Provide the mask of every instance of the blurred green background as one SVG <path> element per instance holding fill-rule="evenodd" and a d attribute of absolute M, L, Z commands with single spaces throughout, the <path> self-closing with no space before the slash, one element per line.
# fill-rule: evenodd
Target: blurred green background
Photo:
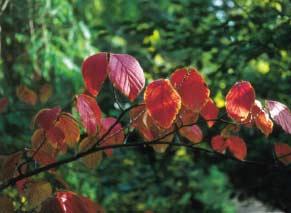
<path fill-rule="evenodd" d="M 0 98 L 8 95 L 10 104 L 7 111 L 0 116 L 0 154 L 13 152 L 30 146 L 30 137 L 33 131 L 31 124 L 32 117 L 41 108 L 59 105 L 70 112 L 73 95 L 83 92 L 83 82 L 80 70 L 83 59 L 91 54 L 101 51 L 130 54 L 136 57 L 144 69 L 147 81 L 166 77 L 178 67 L 185 66 L 196 66 L 205 77 L 211 90 L 211 96 L 219 107 L 223 109 L 225 96 L 232 84 L 239 80 L 248 80 L 253 84 L 258 99 L 277 100 L 291 107 L 291 5 L 290 0 L 101 0 L 0 0 L 0 33 L 1 38 L 0 79 Z M 243 200 L 257 199 L 269 207 L 286 211 L 291 210 L 291 178 L 290 169 L 269 172 L 268 168 L 257 168 L 180 148 L 170 147 L 165 154 L 155 154 L 151 148 L 124 149 L 115 151 L 113 157 L 104 159 L 97 170 L 88 170 L 79 161 L 59 168 L 60 173 L 72 189 L 97 201 L 108 211 L 118 212 L 129 211 L 180 212 L 239 212 L 239 202 Z M 244 138 L 248 146 L 248 160 L 273 161 L 272 144 L 276 142 L 291 143 L 290 136 L 285 135 L 277 126 L 270 138 L 265 138 L 257 129 L 242 129 L 240 136 Z M 16 86 L 23 84 L 36 91 L 45 81 L 53 85 L 53 95 L 46 104 L 38 104 L 32 107 L 21 102 L 16 96 Z M 119 110 L 114 104 L 112 89 L 107 82 L 97 100 L 104 114 L 114 116 L 119 115 Z M 224 127 L 217 124 L 204 140 L 209 140 L 210 135 L 218 132 Z M 120 97 L 124 106 L 128 105 L 127 100 Z M 132 141 L 139 140 L 139 136 L 135 135 Z"/>

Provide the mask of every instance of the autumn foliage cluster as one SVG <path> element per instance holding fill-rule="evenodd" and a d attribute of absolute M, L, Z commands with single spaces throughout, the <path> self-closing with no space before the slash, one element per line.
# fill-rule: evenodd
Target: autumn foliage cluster
<path fill-rule="evenodd" d="M 211 97 L 211 93 L 202 75 L 194 68 L 180 68 L 176 70 L 166 79 L 160 79 L 152 81 L 145 87 L 145 79 L 142 67 L 134 57 L 126 54 L 117 54 L 101 52 L 85 59 L 82 66 L 82 71 L 85 87 L 84 93 L 75 95 L 74 105 L 78 113 L 78 117 L 64 111 L 59 107 L 41 109 L 35 116 L 33 121 L 35 130 L 32 136 L 30 149 L 17 152 L 10 155 L 1 156 L 1 183 L 7 187 L 15 184 L 20 194 L 27 198 L 27 209 L 36 209 L 42 212 L 48 212 L 49 208 L 54 208 L 54 212 L 65 212 L 69 209 L 73 212 L 104 212 L 103 208 L 89 199 L 70 191 L 65 190 L 65 182 L 62 188 L 55 188 L 47 181 L 34 180 L 30 163 L 35 162 L 40 166 L 36 169 L 45 168 L 61 182 L 61 178 L 57 176 L 55 170 L 60 156 L 64 155 L 69 149 L 74 150 L 77 156 L 70 161 L 81 159 L 85 166 L 92 169 L 98 165 L 104 156 L 110 157 L 113 153 L 113 149 L 123 145 L 127 135 L 136 130 L 140 133 L 145 142 L 152 146 L 155 151 L 163 153 L 173 141 L 176 134 L 194 145 L 203 142 L 203 132 L 199 125 L 201 122 L 198 117 L 210 128 L 221 123 L 228 124 L 208 142 L 215 153 L 225 154 L 242 161 L 247 158 L 247 143 L 238 134 L 240 127 L 258 128 L 266 138 L 272 133 L 274 123 L 280 126 L 287 134 L 291 134 L 291 113 L 287 106 L 277 101 L 267 100 L 263 103 L 256 97 L 255 90 L 249 81 L 240 81 L 235 83 L 226 95 L 226 113 L 229 119 L 224 119 L 225 113 L 220 112 Z M 106 79 L 110 80 L 115 89 L 125 96 L 133 103 L 131 107 L 121 110 L 120 118 L 106 117 L 102 112 L 96 100 Z M 52 93 L 49 86 L 45 85 L 40 93 L 39 98 L 37 94 L 25 86 L 17 87 L 17 95 L 19 99 L 28 104 L 34 105 L 38 99 L 42 102 L 46 101 Z M 274 148 L 277 157 L 285 166 L 291 162 L 291 147 L 283 143 L 276 143 Z M 129 112 L 130 120 L 126 129 L 120 124 L 121 116 L 127 112 Z M 1 197 L 0 204 L 13 210 L 12 202 L 6 197 Z M 8 104 L 8 98 L 4 97 L 0 101 L 0 112 L 4 112 Z M 56 165 L 51 169 L 49 165 Z"/>

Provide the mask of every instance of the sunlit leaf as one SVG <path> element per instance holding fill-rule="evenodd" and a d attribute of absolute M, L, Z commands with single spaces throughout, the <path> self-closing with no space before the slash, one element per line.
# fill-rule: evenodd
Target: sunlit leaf
<path fill-rule="evenodd" d="M 13 213 L 15 212 L 14 209 L 13 203 L 11 199 L 7 197 L 2 197 L 4 196 L 0 197 L 0 208 L 1 206 L 0 212 L 3 213 Z"/>
<path fill-rule="evenodd" d="M 78 124 L 70 114 L 66 113 L 62 113 L 59 117 L 57 122 L 56 123 L 56 127 L 60 128 L 64 134 L 65 136 L 65 140 L 64 138 L 65 143 L 71 147 L 73 147 L 79 140 L 80 136 L 80 132 Z"/>
<path fill-rule="evenodd" d="M 255 92 L 252 86 L 249 82 L 245 81 L 240 81 L 233 85 L 226 97 L 226 109 L 229 116 L 234 120 L 238 122 L 242 122 L 246 120 L 248 117 L 255 100 Z"/>
<path fill-rule="evenodd" d="M 103 52 L 87 57 L 83 63 L 82 67 L 82 71 L 83 77 L 87 91 L 93 96 L 97 96 L 100 91 L 103 84 L 107 76 L 107 71 L 106 73 L 107 65 L 107 57 L 105 52 Z"/>
<path fill-rule="evenodd" d="M 190 141 L 195 144 L 196 143 L 202 142 L 201 141 L 203 137 L 203 135 L 202 131 L 198 125 L 193 125 L 191 126 L 184 127 L 179 130 L 179 132 L 182 136 L 186 138 Z"/>
<path fill-rule="evenodd" d="M 116 88 L 127 97 L 128 97 L 130 101 L 134 101 L 139 94 L 143 88 L 145 84 L 145 80 L 143 70 L 140 65 L 138 61 L 133 57 L 129 55 L 125 54 L 110 54 L 110 57 L 108 65 L 108 70 L 107 68 L 108 75 L 111 81 Z"/>
<path fill-rule="evenodd" d="M 273 123 L 271 119 L 269 118 L 269 114 L 263 109 L 261 103 L 257 100 L 256 100 L 252 108 L 251 114 L 252 112 L 252 118 L 254 121 L 257 127 L 258 128 L 262 131 L 261 132 L 267 136 L 271 133 L 272 133 L 273 127 Z"/>
<path fill-rule="evenodd" d="M 285 105 L 279 102 L 270 100 L 268 100 L 266 101 L 267 107 L 268 109 L 272 118 L 275 122 L 277 124 L 281 126 L 285 132 L 291 134 L 291 113 L 289 108 Z"/>
<path fill-rule="evenodd" d="M 212 147 L 216 152 L 223 153 L 227 150 L 226 149 L 236 158 L 240 160 L 244 160 L 247 154 L 247 148 L 245 143 L 243 139 L 239 137 L 236 136 L 224 137 L 220 135 L 216 135 L 218 136 L 214 136 L 211 140 L 211 145 Z"/>
<path fill-rule="evenodd" d="M 209 98 L 207 103 L 205 104 L 200 113 L 201 115 L 206 121 L 208 125 L 208 127 L 212 127 L 215 123 L 215 118 L 216 120 L 219 112 L 219 110 L 211 98 Z"/>
<path fill-rule="evenodd" d="M 227 141 L 229 151 L 233 154 L 233 156 L 240 160 L 244 160 L 247 154 L 247 148 L 245 143 L 243 139 L 239 137 L 235 136 L 232 136 L 228 138 Z"/>
<path fill-rule="evenodd" d="M 34 119 L 34 125 L 35 123 L 38 127 L 42 128 L 47 131 L 48 130 L 53 126 L 59 115 L 61 111 L 61 108 L 59 107 L 56 107 L 52 108 L 48 108 L 40 110 L 36 115 Z"/>
<path fill-rule="evenodd" d="M 105 211 L 99 204 L 95 203 L 89 199 L 85 197 L 76 194 L 76 193 L 69 191 L 60 191 L 58 192 L 57 192 L 54 198 L 51 198 L 44 202 L 42 206 L 41 213 L 52 213 L 50 212 L 59 213 L 104 213 Z"/>
<path fill-rule="evenodd" d="M 0 113 L 2 113 L 6 108 L 9 102 L 9 101 L 7 97 L 4 97 L 0 99 Z"/>
<path fill-rule="evenodd" d="M 157 125 L 165 129 L 170 128 L 178 113 L 181 107 L 181 99 L 179 95 L 176 91 L 172 86 L 169 80 L 160 79 L 152 82 L 147 87 L 145 91 L 144 98 L 145 103 L 147 111 Z"/>
<path fill-rule="evenodd" d="M 291 146 L 287 145 L 289 144 L 280 143 L 276 143 L 274 146 L 275 152 L 278 159 L 280 161 L 284 164 L 287 165 L 291 163 Z"/>
<path fill-rule="evenodd" d="M 213 137 L 212 137 L 211 141 L 211 145 L 214 151 L 221 153 L 224 153 L 228 146 L 226 141 L 224 137 L 220 135 L 218 135 Z"/>
<path fill-rule="evenodd" d="M 100 124 L 101 115 L 101 111 L 95 99 L 87 95 L 83 94 L 76 96 L 76 103 L 77 109 L 79 113 L 83 124 L 89 135 L 95 135 L 97 131 L 97 129 Z"/>
<path fill-rule="evenodd" d="M 188 68 L 184 68 L 176 70 L 173 74 L 172 74 L 170 78 L 173 85 L 180 95 L 182 100 L 182 104 L 189 109 L 195 112 L 199 112 L 206 103 L 209 97 L 210 93 L 210 91 L 207 86 L 203 78 L 196 69 L 192 68 L 186 69 Z"/>
<path fill-rule="evenodd" d="M 194 111 L 188 109 L 183 106 L 182 106 L 177 118 L 176 121 L 180 127 L 180 125 L 187 125 L 195 124 L 197 121 L 199 117 L 199 113 L 195 112 L 192 112 Z M 180 123 L 181 121 L 181 124 Z"/>
<path fill-rule="evenodd" d="M 100 151 L 96 152 L 95 152 L 86 156 L 82 157 L 82 161 L 85 165 L 87 168 L 92 169 L 96 168 L 100 163 L 102 159 L 102 152 Z M 81 153 L 82 152 L 86 151 L 89 149 L 95 144 L 97 139 L 95 137 L 91 137 L 89 136 L 85 138 L 81 141 L 79 148 Z"/>
<path fill-rule="evenodd" d="M 51 85 L 46 83 L 47 84 L 42 85 L 39 91 L 39 99 L 41 103 L 46 103 L 51 96 L 53 92 L 53 89 Z"/>

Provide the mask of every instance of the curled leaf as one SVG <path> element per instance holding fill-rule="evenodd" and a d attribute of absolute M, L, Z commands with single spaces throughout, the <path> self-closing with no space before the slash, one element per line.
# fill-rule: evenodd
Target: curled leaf
<path fill-rule="evenodd" d="M 234 120 L 240 123 L 240 122 L 244 122 L 248 117 L 255 100 L 255 92 L 252 86 L 249 82 L 245 81 L 240 81 L 233 85 L 226 97 L 226 109 L 229 116 Z"/>
<path fill-rule="evenodd" d="M 152 82 L 147 87 L 144 95 L 144 99 L 147 111 L 154 121 L 158 126 L 165 129 L 170 128 L 174 121 L 181 107 L 181 99 L 179 95 L 176 91 L 172 86 L 169 80 L 160 79 Z"/>
<path fill-rule="evenodd" d="M 272 118 L 275 122 L 277 124 L 281 126 L 285 132 L 291 134 L 291 113 L 289 108 L 285 105 L 279 102 L 270 100 L 268 100 L 266 101 L 267 107 Z"/>
<path fill-rule="evenodd" d="M 196 69 L 192 68 L 186 69 L 188 68 L 183 68 L 175 71 L 170 77 L 172 85 L 173 85 L 180 95 L 182 100 L 182 104 L 187 108 L 195 112 L 199 112 L 206 103 L 209 97 L 210 93 L 210 91 L 207 86 L 203 78 Z"/>
<path fill-rule="evenodd" d="M 252 108 L 252 118 L 254 121 L 257 127 L 258 128 L 262 131 L 261 132 L 267 136 L 271 133 L 272 133 L 273 127 L 273 123 L 271 119 L 270 119 L 268 114 L 262 107 L 261 103 L 257 100 L 256 100 Z"/>
<path fill-rule="evenodd" d="M 90 56 L 84 60 L 84 61 L 82 65 L 82 71 L 83 77 L 85 84 L 87 90 L 91 95 L 96 97 L 100 91 L 103 84 L 107 76 L 107 71 L 106 73 L 107 67 L 107 57 L 105 52 L 102 52 L 97 54 Z"/>
<path fill-rule="evenodd" d="M 90 135 L 94 135 L 97 133 L 97 129 L 100 124 L 101 115 L 101 111 L 95 99 L 87 95 L 83 94 L 76 96 L 76 103 L 77 109 L 80 115 L 83 125 L 87 131 L 88 134 Z"/>
<path fill-rule="evenodd" d="M 133 57 L 129 55 L 125 54 L 110 54 L 110 57 L 107 70 L 109 78 L 115 87 L 122 93 L 127 97 L 128 97 L 130 101 L 134 101 L 139 94 L 143 88 L 145 84 L 145 80 L 143 70 L 140 65 L 138 61 Z"/>

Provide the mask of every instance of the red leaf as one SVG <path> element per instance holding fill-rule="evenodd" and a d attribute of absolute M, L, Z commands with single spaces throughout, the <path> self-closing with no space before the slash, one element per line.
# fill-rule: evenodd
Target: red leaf
<path fill-rule="evenodd" d="M 147 87 L 144 95 L 144 99 L 146 106 L 147 111 L 152 118 L 160 127 L 165 129 L 170 128 L 178 113 L 181 107 L 181 99 L 179 95 L 172 86 L 168 80 L 161 79 L 151 82 Z"/>
<path fill-rule="evenodd" d="M 56 126 L 52 126 L 46 133 L 46 137 L 48 140 L 48 141 L 54 148 L 62 150 L 64 152 L 65 152 L 67 148 L 66 144 L 64 140 L 65 140 L 65 135 L 62 130 L 58 127 Z"/>
<path fill-rule="evenodd" d="M 105 211 L 101 206 L 95 203 L 89 199 L 85 197 L 76 194 L 76 193 L 69 191 L 58 191 L 60 192 L 56 192 L 56 196 L 45 201 L 43 204 L 40 212 L 43 213 L 48 213 L 50 212 L 59 213 L 104 213 Z"/>
<path fill-rule="evenodd" d="M 272 132 L 273 128 L 273 123 L 271 119 L 269 117 L 268 113 L 263 110 L 261 103 L 257 100 L 256 100 L 252 108 L 251 115 L 252 113 L 252 117 L 257 127 L 258 128 L 262 131 L 261 132 L 265 134 L 265 136 L 267 136 Z"/>
<path fill-rule="evenodd" d="M 267 107 L 268 109 L 272 118 L 275 122 L 277 124 L 281 126 L 285 132 L 291 134 L 291 113 L 288 107 L 280 102 L 269 100 L 266 101 Z"/>
<path fill-rule="evenodd" d="M 247 119 L 255 100 L 255 92 L 252 86 L 249 82 L 245 81 L 241 81 L 232 86 L 226 97 L 226 109 L 229 116 L 234 120 L 238 122 L 242 122 L 246 120 Z"/>
<path fill-rule="evenodd" d="M 199 112 L 206 103 L 208 99 L 210 92 L 210 91 L 206 85 L 204 80 L 202 76 L 200 75 L 196 69 L 192 68 L 189 69 L 183 68 L 175 71 L 171 76 L 171 82 L 180 95 L 182 100 L 182 104 L 188 108 L 189 109 L 195 112 Z"/>
<path fill-rule="evenodd" d="M 213 137 L 212 137 L 211 141 L 211 145 L 214 151 L 215 150 L 217 152 L 222 153 L 226 150 L 227 146 L 228 146 L 224 137 L 220 135 L 218 135 Z"/>
<path fill-rule="evenodd" d="M 48 130 L 54 125 L 54 123 L 58 117 L 61 111 L 61 108 L 59 107 L 55 107 L 50 109 L 49 108 L 40 110 L 36 115 L 34 119 L 34 123 L 37 124 L 38 127 L 42 128 L 47 131 Z"/>
<path fill-rule="evenodd" d="M 107 76 L 107 71 L 106 73 L 107 65 L 107 57 L 105 52 L 103 52 L 87 57 L 83 63 L 82 67 L 82 71 L 83 77 L 87 91 L 92 95 L 96 97 L 100 91 L 103 84 Z"/>
<path fill-rule="evenodd" d="M 19 152 L 14 153 L 10 155 L 0 155 L 0 181 L 2 181 L 13 177 L 14 175 L 15 177 L 16 169 L 17 167 L 20 162 L 22 156 L 22 152 L 19 151 Z"/>
<path fill-rule="evenodd" d="M 279 160 L 286 165 L 290 164 L 291 162 L 291 148 L 288 144 L 278 143 L 274 145 L 274 147 L 276 155 L 278 159 Z"/>
<path fill-rule="evenodd" d="M 77 101 L 76 103 L 77 109 L 80 115 L 83 125 L 87 131 L 88 134 L 91 135 L 95 135 L 97 131 L 97 128 L 100 124 L 101 115 L 101 111 L 95 99 L 87 95 L 83 94 L 76 96 Z"/>
<path fill-rule="evenodd" d="M 129 55 L 125 54 L 110 54 L 110 57 L 107 71 L 110 79 L 114 86 L 122 93 L 129 98 L 130 101 L 134 101 L 143 88 L 145 84 L 145 80 L 143 70 L 140 65 L 138 61 L 133 57 Z"/>
<path fill-rule="evenodd" d="M 34 91 L 23 85 L 21 85 L 17 87 L 16 92 L 17 97 L 23 102 L 30 105 L 34 106 L 36 104 L 37 100 L 37 95 Z"/>
<path fill-rule="evenodd" d="M 202 131 L 198 125 L 191 125 L 193 126 L 184 127 L 179 130 L 179 132 L 182 136 L 186 138 L 193 143 L 198 143 L 202 140 L 203 136 L 203 135 Z"/>
<path fill-rule="evenodd" d="M 226 138 L 220 135 L 217 135 L 211 139 L 211 144 L 214 151 L 221 153 L 225 153 L 223 152 L 227 149 L 232 153 L 234 157 L 240 160 L 244 160 L 246 156 L 247 152 L 247 148 L 245 143 L 244 140 L 239 137 L 235 136 L 231 136 Z"/>
<path fill-rule="evenodd" d="M 244 160 L 247 154 L 247 148 L 245 143 L 244 140 L 239 137 L 235 136 L 232 136 L 228 138 L 226 142 L 227 142 L 229 151 L 235 156 L 233 157 L 235 157 L 240 160 Z"/>
<path fill-rule="evenodd" d="M 209 98 L 207 103 L 206 104 L 202 109 L 200 113 L 203 118 L 207 121 L 208 127 L 212 127 L 215 123 L 215 118 L 216 120 L 219 112 L 219 109 L 217 108 L 215 104 L 211 98 Z"/>
<path fill-rule="evenodd" d="M 2 113 L 5 109 L 7 106 L 9 102 L 8 98 L 6 97 L 4 97 L 0 99 L 0 113 Z"/>
<path fill-rule="evenodd" d="M 100 143 L 103 146 L 111 145 L 122 144 L 124 141 L 125 136 L 124 135 L 123 129 L 120 123 L 114 124 L 118 121 L 114 118 L 110 117 L 108 118 L 103 118 L 101 121 L 101 126 L 100 130 L 99 137 L 101 137 L 107 133 L 111 127 L 115 124 L 115 126 L 111 130 L 107 135 Z M 111 151 L 107 149 L 105 152 L 107 155 L 110 154 Z"/>
<path fill-rule="evenodd" d="M 193 111 L 186 108 L 182 106 L 180 111 L 178 115 L 178 118 L 176 122 L 180 125 L 179 121 L 180 123 L 181 121 L 181 125 L 190 125 L 196 123 L 199 117 L 199 113 L 193 112 Z"/>

